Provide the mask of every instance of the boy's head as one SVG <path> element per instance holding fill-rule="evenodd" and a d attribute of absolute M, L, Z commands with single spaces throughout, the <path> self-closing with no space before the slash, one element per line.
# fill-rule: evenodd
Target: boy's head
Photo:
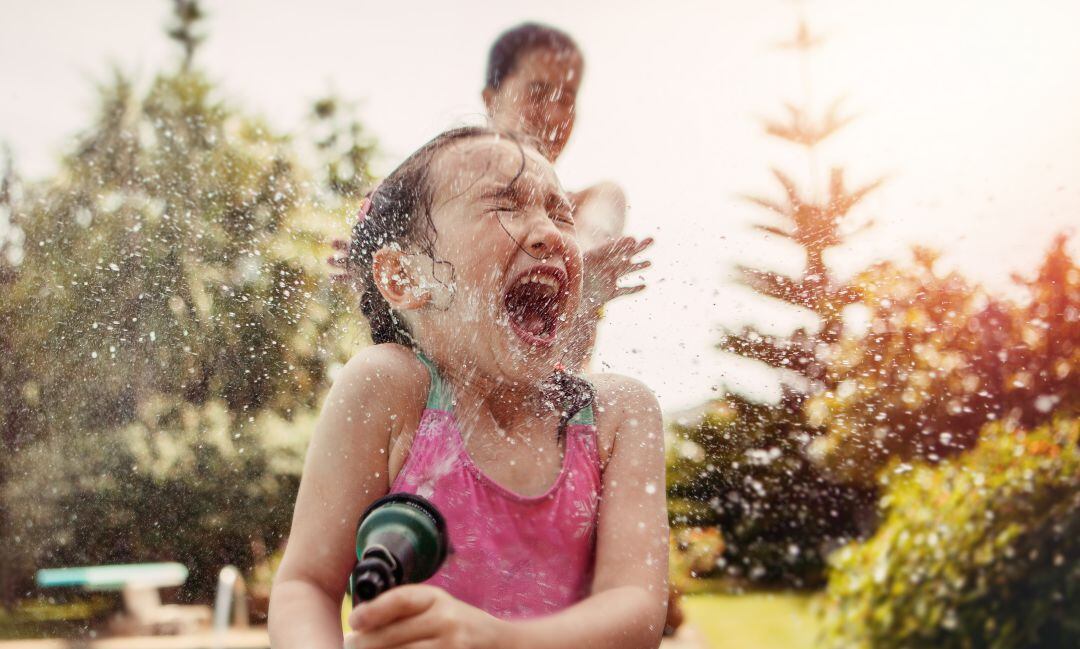
<path fill-rule="evenodd" d="M 539 152 L 498 131 L 474 127 L 445 132 L 413 154 L 383 182 L 371 198 L 370 209 L 354 229 L 349 258 L 350 271 L 359 284 L 362 311 L 371 324 L 373 340 L 420 347 L 438 362 L 512 380 L 539 380 L 549 374 L 568 335 L 567 326 L 581 296 L 581 257 L 575 238 L 571 206 L 549 162 Z"/>
<path fill-rule="evenodd" d="M 554 161 L 565 147 L 574 124 L 576 98 L 585 63 L 578 46 L 567 34 L 554 28 L 534 23 L 526 23 L 502 33 L 490 50 L 483 98 L 489 115 L 498 129 L 520 132 L 536 139 L 540 150 L 549 160 Z"/>

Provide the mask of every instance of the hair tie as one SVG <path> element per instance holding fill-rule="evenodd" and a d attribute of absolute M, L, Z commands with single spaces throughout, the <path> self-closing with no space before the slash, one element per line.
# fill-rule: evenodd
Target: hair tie
<path fill-rule="evenodd" d="M 357 221 L 362 222 L 366 219 L 372 207 L 372 196 L 377 192 L 381 185 L 381 182 L 365 195 L 361 202 L 357 215 Z"/>
<path fill-rule="evenodd" d="M 368 194 L 362 199 L 359 210 L 357 214 L 357 222 L 363 222 L 367 217 L 372 205 L 372 202 Z"/>

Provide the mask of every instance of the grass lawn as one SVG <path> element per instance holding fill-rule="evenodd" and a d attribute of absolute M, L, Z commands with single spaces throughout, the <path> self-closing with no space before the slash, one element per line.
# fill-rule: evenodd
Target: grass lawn
<path fill-rule="evenodd" d="M 28 600 L 21 602 L 11 611 L 0 606 L 0 640 L 27 639 L 49 637 L 61 637 L 82 635 L 95 624 L 102 621 L 111 609 L 115 607 L 115 599 L 105 595 L 93 595 L 86 598 L 66 603 L 54 603 L 47 600 Z"/>
<path fill-rule="evenodd" d="M 805 649 L 813 647 L 817 631 L 814 615 L 810 609 L 811 596 L 794 594 L 750 594 L 744 595 L 704 594 L 685 596 L 682 601 L 687 620 L 698 628 L 708 641 L 711 649 Z"/>

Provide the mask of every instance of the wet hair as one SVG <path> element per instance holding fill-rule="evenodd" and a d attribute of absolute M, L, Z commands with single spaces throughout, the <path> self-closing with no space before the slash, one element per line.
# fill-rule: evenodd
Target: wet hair
<path fill-rule="evenodd" d="M 432 139 L 411 155 L 400 165 L 368 196 L 371 204 L 366 216 L 353 226 L 346 266 L 360 294 L 359 306 L 364 317 L 368 320 L 373 344 L 394 343 L 415 348 L 416 344 L 405 322 L 400 319 L 379 291 L 373 274 L 372 263 L 374 253 L 384 247 L 396 244 L 403 248 L 415 247 L 434 258 L 434 246 L 437 235 L 432 218 L 434 191 L 429 175 L 431 164 L 442 149 L 456 141 L 499 133 L 486 127 L 461 127 L 444 132 Z"/>
<path fill-rule="evenodd" d="M 388 176 L 369 197 L 371 204 L 365 216 L 354 225 L 345 267 L 360 293 L 359 305 L 363 316 L 368 320 L 373 344 L 392 343 L 415 349 L 419 348 L 406 323 L 399 317 L 379 291 L 373 271 L 373 255 L 381 248 L 396 244 L 403 248 L 418 248 L 433 259 L 437 234 L 432 217 L 435 191 L 429 175 L 431 166 L 440 151 L 453 143 L 477 137 L 490 136 L 506 137 L 523 146 L 519 137 L 486 127 L 470 126 L 446 131 L 432 139 L 411 155 Z M 589 383 L 558 368 L 548 380 L 561 411 L 559 430 L 560 438 L 568 422 L 576 413 L 592 402 L 593 388 Z M 522 148 L 522 165 L 519 175 L 525 170 L 524 153 Z"/>
<path fill-rule="evenodd" d="M 572 52 L 580 54 L 580 49 L 571 37 L 564 32 L 555 28 L 537 23 L 527 22 L 502 33 L 494 43 L 489 52 L 486 76 L 486 87 L 495 90 L 499 89 L 504 79 L 512 74 L 520 58 L 527 53 L 539 48 L 560 52 Z"/>

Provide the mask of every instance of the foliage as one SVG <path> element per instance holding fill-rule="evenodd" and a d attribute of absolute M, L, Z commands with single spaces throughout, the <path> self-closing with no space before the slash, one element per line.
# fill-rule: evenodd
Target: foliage
<path fill-rule="evenodd" d="M 715 571 L 717 561 L 722 557 L 724 550 L 724 543 L 718 527 L 684 527 L 674 531 L 669 540 L 669 571 L 672 589 L 681 591 L 682 587 L 688 585 L 688 580 L 696 579 L 698 575 L 707 574 Z"/>
<path fill-rule="evenodd" d="M 167 558 L 184 563 L 190 570 L 187 593 L 210 593 L 222 565 L 231 564 L 247 567 L 254 563 L 253 542 L 276 547 L 288 525 L 302 461 L 303 446 L 310 435 L 314 414 L 288 421 L 266 410 L 251 423 L 241 420 L 220 401 L 197 405 L 160 398 L 141 405 L 137 420 L 120 430 L 82 430 L 76 435 L 55 435 L 22 451 L 16 460 L 5 496 L 16 515 L 12 558 L 17 565 L 47 566 L 125 563 Z"/>
<path fill-rule="evenodd" d="M 321 185 L 327 188 L 334 206 L 350 200 L 358 200 L 372 187 L 374 179 L 370 172 L 368 164 L 376 150 L 376 144 L 360 122 L 355 119 L 353 106 L 332 95 L 320 99 L 313 104 L 310 119 L 313 132 L 312 137 L 321 171 L 319 179 Z"/>
<path fill-rule="evenodd" d="M 56 597 L 23 600 L 9 610 L 0 606 L 0 641 L 52 637 L 62 637 L 85 636 L 87 629 L 104 623 L 111 612 L 115 610 L 117 597 L 116 593 L 100 593 L 92 594 L 78 593 L 78 601 L 61 601 L 68 598 Z"/>
<path fill-rule="evenodd" d="M 881 502 L 888 513 L 876 536 L 868 542 L 852 545 L 835 554 L 824 609 L 824 636 L 829 646 L 848 647 L 1073 647 L 1080 641 L 1080 419 L 1059 418 L 1034 430 L 1015 429 L 1003 422 L 989 423 L 979 436 L 981 441 L 971 452 L 939 464 L 911 467 L 898 463 L 886 477 L 887 491 Z"/>
<path fill-rule="evenodd" d="M 988 294 L 954 272 L 941 276 L 934 271 L 935 256 L 926 250 L 916 250 L 916 265 L 906 267 L 886 262 L 867 271 L 856 281 L 869 315 L 868 332 L 839 341 L 828 359 L 826 377 L 832 388 L 817 395 L 806 405 L 810 423 L 827 428 L 827 434 L 815 440 L 813 451 L 838 477 L 872 483 L 875 475 L 890 459 L 935 461 L 972 447 L 978 440 L 980 430 L 987 421 L 1004 420 L 1026 427 L 1035 427 L 1055 414 L 1080 410 L 1080 270 L 1067 253 L 1065 236 L 1058 236 L 1033 279 L 1021 280 L 1029 299 L 1019 305 Z"/>
<path fill-rule="evenodd" d="M 2 532 L 6 566 L 25 582 L 35 568 L 70 563 L 176 559 L 191 565 L 196 592 L 207 592 L 214 568 L 228 562 L 247 567 L 252 559 L 250 540 L 277 543 L 286 529 L 299 471 L 295 443 L 304 444 L 312 416 L 335 368 L 356 344 L 345 291 L 326 282 L 326 243 L 338 225 L 323 206 L 328 196 L 347 207 L 337 188 L 326 188 L 304 169 L 292 140 L 217 100 L 214 87 L 199 73 L 184 71 L 159 76 L 143 97 L 122 74 L 102 89 L 101 114 L 52 180 L 27 186 L 8 208 L 21 246 L 4 277 L 5 298 L 1 306 L 0 432 L 5 450 L 0 484 L 8 524 Z M 366 179 L 365 158 L 357 153 L 349 162 Z M 291 444 L 274 443 L 272 436 L 290 437 Z"/>
<path fill-rule="evenodd" d="M 696 573 L 706 577 L 719 574 L 756 583 L 781 583 L 798 587 L 810 587 L 822 584 L 827 553 L 854 535 L 855 522 L 849 516 L 874 500 L 872 490 L 859 491 L 827 482 L 801 451 L 811 434 L 799 429 L 799 421 L 786 418 L 785 410 L 731 396 L 711 404 L 703 415 L 689 424 L 674 424 L 675 439 L 668 465 L 673 525 L 717 526 L 723 531 L 723 557 L 708 571 L 699 566 Z M 840 532 L 851 529 L 849 537 Z"/>

